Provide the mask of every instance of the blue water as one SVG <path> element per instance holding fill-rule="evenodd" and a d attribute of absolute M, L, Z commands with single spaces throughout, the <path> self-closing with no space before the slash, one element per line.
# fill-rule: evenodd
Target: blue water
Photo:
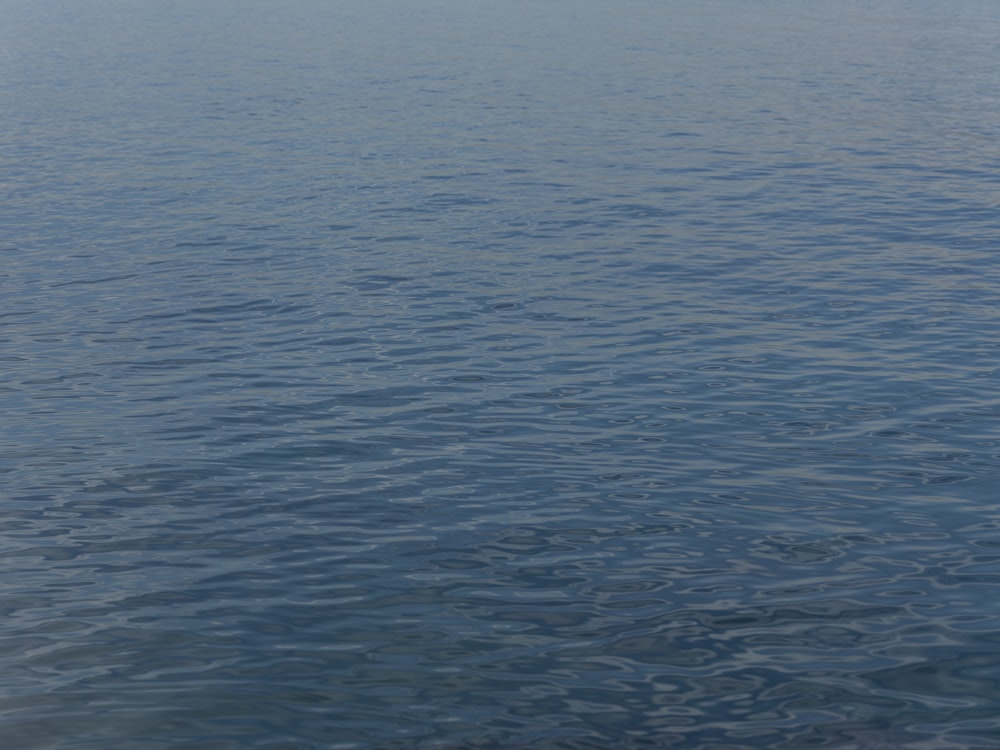
<path fill-rule="evenodd" d="M 1000 747 L 1000 6 L 988 0 L 811 3 L 792 0 L 511 0 L 507 1 L 0 0 L 0 593 L 0 746 L 5 750 L 593 750 Z"/>

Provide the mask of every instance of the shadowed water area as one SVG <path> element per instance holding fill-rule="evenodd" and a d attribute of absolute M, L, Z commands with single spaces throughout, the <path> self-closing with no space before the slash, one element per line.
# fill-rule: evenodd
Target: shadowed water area
<path fill-rule="evenodd" d="M 716 750 L 835 748 L 979 749 L 1000 747 L 1000 265 L 1000 6 L 984 0 L 869 2 L 594 0 L 264 2 L 0 0 L 0 745 L 5 750 Z"/>

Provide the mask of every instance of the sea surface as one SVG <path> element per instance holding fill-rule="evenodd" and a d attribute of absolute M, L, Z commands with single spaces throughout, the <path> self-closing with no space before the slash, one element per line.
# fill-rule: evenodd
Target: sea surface
<path fill-rule="evenodd" d="M 1000 749 L 1000 5 L 992 0 L 615 0 L 0 0 L 0 746 L 5 750 L 608 750 Z"/>

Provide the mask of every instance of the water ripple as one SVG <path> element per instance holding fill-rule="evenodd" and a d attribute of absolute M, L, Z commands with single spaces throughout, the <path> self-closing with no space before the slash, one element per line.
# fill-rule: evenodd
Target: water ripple
<path fill-rule="evenodd" d="M 359 8 L 253 2 L 133 8 L 103 0 L 69 12 L 50 3 L 12 2 L 0 41 L 5 102 L 0 401 L 4 523 L 0 539 L 0 720 L 9 750 L 243 750 L 514 750 L 891 748 L 976 750 L 1000 745 L 998 658 L 1000 527 L 993 498 L 1000 465 L 995 246 L 997 184 L 994 9 L 976 1 L 840 11 L 719 0 L 684 9 L 640 0 L 612 13 L 593 4 L 517 2 L 492 8 L 379 0 Z"/>

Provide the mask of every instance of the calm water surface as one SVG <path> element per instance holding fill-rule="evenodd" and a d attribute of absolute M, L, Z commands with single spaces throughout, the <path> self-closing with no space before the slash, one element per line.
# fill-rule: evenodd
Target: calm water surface
<path fill-rule="evenodd" d="M 289 1 L 0 0 L 0 488 L 0 730 L 4 750 L 513 750 L 1000 748 L 1000 145 L 1000 6 L 984 0 L 813 3 L 788 0 Z"/>

